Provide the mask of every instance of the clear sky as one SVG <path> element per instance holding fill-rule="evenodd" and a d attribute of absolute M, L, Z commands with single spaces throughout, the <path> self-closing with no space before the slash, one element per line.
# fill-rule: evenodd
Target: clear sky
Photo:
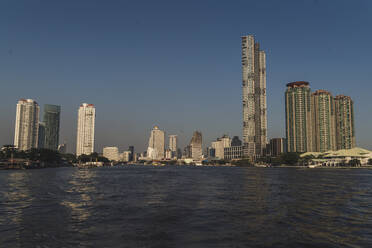
<path fill-rule="evenodd" d="M 62 106 L 60 142 L 67 141 L 70 152 L 75 149 L 77 110 L 81 102 L 93 103 L 96 107 L 96 150 L 101 152 L 103 146 L 118 146 L 122 150 L 133 144 L 139 153 L 145 149 L 152 126 L 156 124 L 168 134 L 178 134 L 182 148 L 190 140 L 194 129 L 203 132 L 204 145 L 208 145 L 213 139 L 224 134 L 241 136 L 241 35 L 254 34 L 261 47 L 267 54 L 268 137 L 284 137 L 284 91 L 287 82 L 300 80 L 309 81 L 312 90 L 325 89 L 337 94 L 351 95 L 355 103 L 355 117 L 357 145 L 372 150 L 372 103 L 371 99 L 372 17 L 372 1 L 343 0 L 243 1 L 188 0 L 150 1 L 110 1 L 78 0 L 74 1 L 32 0 L 1 0 L 0 8 L 0 145 L 13 143 L 16 105 L 19 98 L 33 98 L 40 104 L 56 104 Z"/>

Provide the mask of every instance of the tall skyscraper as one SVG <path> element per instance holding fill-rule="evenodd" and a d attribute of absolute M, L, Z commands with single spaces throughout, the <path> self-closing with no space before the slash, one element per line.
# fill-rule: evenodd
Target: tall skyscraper
<path fill-rule="evenodd" d="M 259 43 L 256 43 L 253 35 L 242 36 L 242 74 L 243 104 L 243 134 L 244 156 L 251 157 L 262 156 L 267 142 L 267 118 L 266 95 L 266 59 L 265 52 L 260 50 Z"/>
<path fill-rule="evenodd" d="M 129 146 L 128 152 L 129 150 L 131 154 L 130 153 L 129 161 L 134 161 L 134 154 L 135 156 L 134 150 L 134 146 Z"/>
<path fill-rule="evenodd" d="M 38 144 L 39 119 L 39 114 L 40 108 L 36 101 L 29 99 L 22 99 L 18 101 L 17 106 L 16 114 L 15 129 L 14 146 L 20 150 L 28 150 L 32 148 L 36 148 Z"/>
<path fill-rule="evenodd" d="M 165 135 L 164 131 L 161 130 L 156 126 L 155 125 L 151 132 L 149 140 L 148 148 L 147 153 L 147 157 L 152 159 L 155 160 L 160 160 L 164 158 L 165 140 Z"/>
<path fill-rule="evenodd" d="M 323 152 L 336 149 L 336 147 L 335 116 L 334 100 L 330 92 L 323 90 L 318 90 L 312 94 L 312 113 L 313 117 L 312 121 L 313 133 L 313 151 L 319 152 Z"/>
<path fill-rule="evenodd" d="M 178 139 L 177 135 L 169 135 L 169 149 L 172 153 L 172 157 L 177 157 L 177 139 Z"/>
<path fill-rule="evenodd" d="M 41 148 L 45 148 L 45 123 L 41 122 L 39 122 L 38 140 L 38 146 L 36 147 Z"/>
<path fill-rule="evenodd" d="M 200 161 L 202 158 L 202 133 L 198 131 L 195 131 L 190 142 L 191 158 L 196 161 Z"/>
<path fill-rule="evenodd" d="M 339 95 L 335 97 L 336 126 L 336 145 L 337 149 L 349 149 L 354 148 L 356 143 L 355 139 L 354 118 L 353 101 L 349 96 Z"/>
<path fill-rule="evenodd" d="M 76 155 L 79 156 L 82 154 L 90 155 L 89 154 L 93 153 L 94 149 L 94 142 L 95 120 L 95 108 L 93 104 L 82 103 L 78 111 L 78 117 L 77 138 Z"/>
<path fill-rule="evenodd" d="M 58 148 L 59 140 L 60 118 L 60 113 L 61 109 L 60 106 L 55 105 L 45 104 L 44 106 L 44 110 L 43 121 L 45 124 L 45 135 L 44 148 L 52 150 L 57 150 Z"/>
<path fill-rule="evenodd" d="M 284 138 L 273 138 L 269 140 L 271 141 L 270 142 L 269 147 L 270 147 L 269 151 L 270 155 L 275 157 L 278 156 L 283 153 L 286 152 L 286 143 Z"/>
<path fill-rule="evenodd" d="M 312 128 L 311 123 L 312 119 L 311 102 L 311 91 L 308 82 L 300 81 L 295 82 L 287 84 L 287 89 L 285 93 L 286 122 L 286 134 L 287 146 L 288 152 L 305 152 L 312 151 Z"/>

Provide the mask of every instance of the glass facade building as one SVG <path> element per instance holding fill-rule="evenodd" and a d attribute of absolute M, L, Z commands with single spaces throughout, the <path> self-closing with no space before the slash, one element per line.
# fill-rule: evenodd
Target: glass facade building
<path fill-rule="evenodd" d="M 56 105 L 45 104 L 44 106 L 44 110 L 43 121 L 45 125 L 45 133 L 44 148 L 54 150 L 58 150 L 59 140 L 60 118 L 61 107 Z"/>

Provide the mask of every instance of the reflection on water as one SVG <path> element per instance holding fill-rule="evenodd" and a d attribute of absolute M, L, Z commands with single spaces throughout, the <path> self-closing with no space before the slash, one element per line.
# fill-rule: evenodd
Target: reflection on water
<path fill-rule="evenodd" d="M 71 177 L 67 182 L 65 190 L 68 196 L 61 200 L 61 205 L 62 205 L 70 209 L 70 215 L 74 222 L 79 223 L 84 221 L 88 219 L 91 215 L 90 209 L 93 204 L 93 198 L 96 192 L 95 182 L 96 172 L 92 170 L 83 169 L 85 170 L 75 170 Z"/>
<path fill-rule="evenodd" d="M 121 168 L 107 168 L 85 169 L 68 168 L 21 171 L 0 171 L 0 247 L 186 247 L 301 247 L 305 246 L 322 247 L 356 246 L 367 247 L 372 243 L 372 171 L 360 169 L 347 170 L 337 169 L 312 169 L 240 168 L 166 167 L 158 168 L 129 166 Z"/>

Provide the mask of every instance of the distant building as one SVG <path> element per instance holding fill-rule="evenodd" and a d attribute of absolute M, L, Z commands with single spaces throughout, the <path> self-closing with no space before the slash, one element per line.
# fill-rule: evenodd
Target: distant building
<path fill-rule="evenodd" d="M 243 146 L 232 146 L 224 148 L 224 159 L 226 160 L 239 159 L 243 157 Z"/>
<path fill-rule="evenodd" d="M 266 95 L 266 57 L 264 51 L 260 50 L 259 43 L 255 42 L 253 34 L 241 37 L 242 41 L 242 63 L 243 107 L 243 131 L 244 155 L 248 157 L 253 157 L 262 156 L 267 142 L 267 118 Z"/>
<path fill-rule="evenodd" d="M 166 149 L 165 154 L 165 158 L 168 160 L 170 160 L 174 158 L 173 156 L 173 152 L 169 149 Z"/>
<path fill-rule="evenodd" d="M 300 81 L 295 82 L 287 84 L 287 89 L 285 93 L 286 122 L 286 132 L 287 146 L 288 152 L 305 152 L 312 151 L 312 128 L 311 124 L 312 120 L 311 107 L 311 91 L 308 82 Z"/>
<path fill-rule="evenodd" d="M 108 160 L 113 161 L 119 161 L 119 151 L 118 147 L 104 147 L 103 150 L 103 156 L 107 158 Z"/>
<path fill-rule="evenodd" d="M 45 145 L 45 124 L 43 122 L 39 122 L 39 126 L 38 141 L 38 146 L 36 147 L 41 148 L 46 148 Z"/>
<path fill-rule="evenodd" d="M 129 161 L 134 161 L 134 157 L 135 155 L 134 150 L 134 146 L 129 146 L 129 149 L 127 149 L 131 152 L 130 156 Z"/>
<path fill-rule="evenodd" d="M 177 157 L 178 148 L 177 144 L 178 136 L 176 135 L 169 135 L 169 151 L 170 149 L 172 153 L 172 157 Z"/>
<path fill-rule="evenodd" d="M 58 147 L 58 152 L 62 154 L 68 153 L 67 152 L 67 145 L 65 142 L 64 144 L 60 144 Z"/>
<path fill-rule="evenodd" d="M 160 160 L 164 158 L 165 140 L 165 133 L 156 126 L 152 129 L 150 136 L 147 153 L 147 157 L 154 160 Z"/>
<path fill-rule="evenodd" d="M 222 137 L 217 139 L 216 141 L 212 142 L 212 148 L 216 149 L 215 150 L 215 157 L 220 159 L 224 159 L 224 148 L 230 147 L 231 145 L 231 140 L 227 135 L 223 135 Z"/>
<path fill-rule="evenodd" d="M 82 103 L 78 111 L 78 117 L 77 138 L 76 155 L 79 156 L 82 154 L 88 155 L 94 152 L 94 143 L 95 121 L 95 108 L 93 104 Z"/>
<path fill-rule="evenodd" d="M 191 147 L 192 146 L 188 145 L 184 148 L 183 156 L 181 157 L 186 158 L 190 158 L 192 157 L 191 152 Z"/>
<path fill-rule="evenodd" d="M 201 160 L 203 156 L 202 151 L 202 133 L 198 131 L 193 132 L 193 136 L 190 142 L 191 156 L 192 159 L 196 161 L 200 161 Z"/>
<path fill-rule="evenodd" d="M 215 158 L 215 148 L 211 147 L 207 147 L 206 152 L 206 156 L 209 158 Z"/>
<path fill-rule="evenodd" d="M 275 157 L 280 155 L 281 154 L 286 152 L 286 142 L 285 138 L 272 138 L 274 139 L 270 139 L 270 147 L 269 151 L 270 155 Z"/>
<path fill-rule="evenodd" d="M 336 145 L 337 149 L 350 149 L 354 148 L 356 143 L 355 138 L 354 113 L 353 104 L 352 99 L 348 96 L 339 95 L 335 97 L 336 127 Z"/>
<path fill-rule="evenodd" d="M 234 136 L 232 140 L 231 141 L 231 145 L 227 147 L 224 147 L 224 159 L 229 160 L 243 158 L 244 146 L 243 148 L 242 142 L 239 138 L 238 136 Z"/>
<path fill-rule="evenodd" d="M 242 146 L 242 142 L 239 138 L 238 136 L 234 136 L 232 140 L 231 141 L 231 146 Z"/>
<path fill-rule="evenodd" d="M 18 101 L 16 113 L 15 129 L 14 146 L 20 150 L 28 150 L 32 148 L 36 148 L 38 144 L 39 120 L 39 114 L 40 108 L 36 101 L 29 99 L 22 99 Z"/>
<path fill-rule="evenodd" d="M 130 162 L 130 158 L 131 152 L 129 151 L 124 151 L 120 156 L 120 161 L 125 162 Z"/>

